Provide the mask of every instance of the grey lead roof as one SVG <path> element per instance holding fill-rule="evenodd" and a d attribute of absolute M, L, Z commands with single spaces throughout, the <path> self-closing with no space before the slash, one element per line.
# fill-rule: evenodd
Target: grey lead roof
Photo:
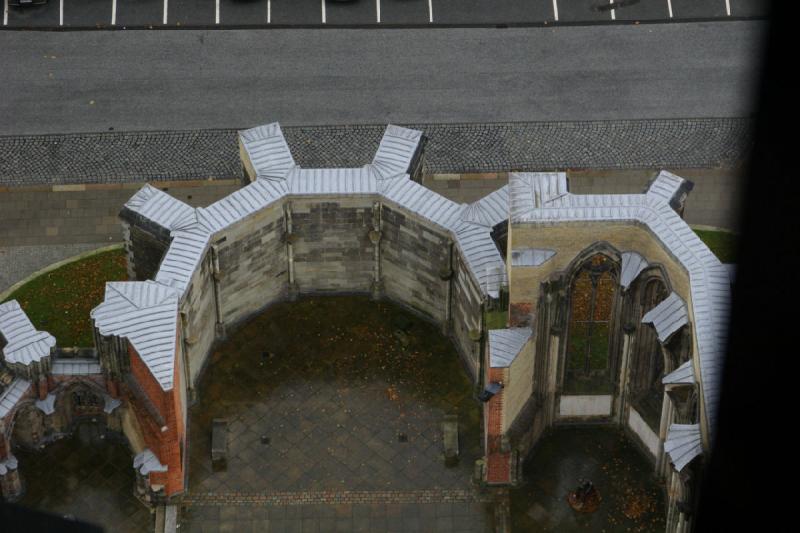
<path fill-rule="evenodd" d="M 4 418 L 9 413 L 10 413 L 30 387 L 30 382 L 20 378 L 15 378 L 12 382 L 0 396 L 0 419 Z"/>
<path fill-rule="evenodd" d="M 10 471 L 16 470 L 18 466 L 18 462 L 16 458 L 13 454 L 9 453 L 4 460 L 0 461 L 0 476 L 4 476 Z"/>
<path fill-rule="evenodd" d="M 385 179 L 408 173 L 410 164 L 422 137 L 422 132 L 389 124 L 386 129 L 372 163 L 379 179 Z"/>
<path fill-rule="evenodd" d="M 715 427 L 721 375 L 727 333 L 730 304 L 730 283 L 728 273 L 721 263 L 664 199 L 665 193 L 622 195 L 574 195 L 552 186 L 554 179 L 552 174 L 512 173 L 510 177 L 510 206 L 512 223 L 552 224 L 573 221 L 589 221 L 630 222 L 645 225 L 662 244 L 683 266 L 689 274 L 691 299 L 698 350 L 701 388 L 710 436 Z M 531 190 L 553 191 L 538 207 L 533 204 Z M 669 175 L 656 181 L 650 187 L 660 187 L 673 180 Z M 562 181 L 566 188 L 566 176 Z"/>
<path fill-rule="evenodd" d="M 621 253 L 621 267 L 620 284 L 623 288 L 627 289 L 630 285 L 648 265 L 646 259 L 636 252 L 630 251 Z"/>
<path fill-rule="evenodd" d="M 686 180 L 669 172 L 662 170 L 649 187 L 646 193 L 648 197 L 658 198 L 671 205 L 676 196 L 686 185 Z"/>
<path fill-rule="evenodd" d="M 695 383 L 693 363 L 690 358 L 676 369 L 665 376 L 662 380 L 662 384 L 691 384 Z"/>
<path fill-rule="evenodd" d="M 183 296 L 214 234 L 289 195 L 377 195 L 451 232 L 474 279 L 486 294 L 496 298 L 507 279 L 504 262 L 491 236 L 491 226 L 508 217 L 508 191 L 505 187 L 470 205 L 460 205 L 411 180 L 406 172 L 422 138 L 421 132 L 391 125 L 387 127 L 373 162 L 360 168 L 344 169 L 302 169 L 296 166 L 278 124 L 274 123 L 240 132 L 240 138 L 258 176 L 254 182 L 205 208 L 185 209 L 179 204 L 166 201 L 162 192 L 147 185 L 126 204 L 127 208 L 157 222 L 168 224 L 172 240 L 153 282 L 147 282 L 164 289 L 163 300 L 157 299 L 144 306 L 140 297 L 127 299 L 122 294 L 124 286 L 139 282 L 126 282 L 107 284 L 105 301 L 92 312 L 102 334 L 128 337 L 164 390 L 171 388 L 175 346 L 168 346 L 169 331 L 175 337 L 177 299 Z M 151 293 L 156 289 L 139 283 L 133 293 Z"/>
<path fill-rule="evenodd" d="M 522 328 L 513 328 L 489 330 L 490 367 L 494 368 L 504 368 L 510 366 L 532 334 L 532 330 L 529 326 Z"/>
<path fill-rule="evenodd" d="M 104 301 L 92 310 L 91 315 L 101 335 L 114 335 L 128 339 L 145 364 L 164 390 L 170 390 L 173 384 L 174 364 L 174 354 L 176 339 L 179 293 L 171 288 L 152 281 L 142 282 L 106 282 Z"/>
<path fill-rule="evenodd" d="M 511 257 L 511 262 L 512 266 L 524 267 L 529 266 L 540 266 L 553 257 L 556 253 L 554 250 L 534 248 L 517 248 L 512 250 Z"/>
<path fill-rule="evenodd" d="M 666 342 L 670 336 L 683 326 L 688 323 L 688 314 L 685 302 L 677 293 L 673 292 L 642 317 L 641 323 L 652 323 L 656 330 L 658 337 L 661 342 Z"/>
<path fill-rule="evenodd" d="M 93 359 L 71 358 L 66 359 L 58 359 L 52 362 L 52 374 L 57 375 L 92 375 L 101 373 L 101 367 L 98 360 Z"/>
<path fill-rule="evenodd" d="M 146 448 L 136 455 L 133 460 L 133 467 L 143 475 L 147 475 L 151 472 L 165 472 L 168 470 L 168 466 L 161 464 L 157 456 L 148 448 Z"/>
<path fill-rule="evenodd" d="M 0 305 L 0 333 L 5 339 L 7 343 L 2 352 L 7 362 L 28 365 L 50 355 L 50 350 L 56 343 L 56 339 L 47 332 L 36 330 L 16 300 L 11 300 Z"/>
<path fill-rule="evenodd" d="M 703 453 L 702 438 L 700 428 L 698 424 L 672 424 L 669 428 L 666 439 L 664 443 L 664 448 L 675 468 L 679 472 L 693 459 Z"/>

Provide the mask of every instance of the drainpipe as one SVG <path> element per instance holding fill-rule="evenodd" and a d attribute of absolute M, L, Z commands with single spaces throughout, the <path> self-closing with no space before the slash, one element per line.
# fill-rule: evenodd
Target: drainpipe
<path fill-rule="evenodd" d="M 442 323 L 442 334 L 449 337 L 450 331 L 452 308 L 452 295 L 453 289 L 452 287 L 454 275 L 454 256 L 453 249 L 454 245 L 452 240 L 448 239 L 448 257 L 447 262 L 440 274 L 440 278 L 446 282 L 445 289 L 446 293 L 445 297 L 444 316 Z"/>
<path fill-rule="evenodd" d="M 297 290 L 295 278 L 293 248 L 293 242 L 295 241 L 295 237 L 293 233 L 291 209 L 291 202 L 286 202 L 284 209 L 284 212 L 286 239 L 288 266 L 288 295 L 290 300 L 293 301 L 297 299 Z"/>
<path fill-rule="evenodd" d="M 181 329 L 182 333 L 181 338 L 183 357 L 184 376 L 187 394 L 187 403 L 193 403 L 196 398 L 196 393 L 191 378 L 191 374 L 189 352 L 189 346 L 196 341 L 189 337 L 189 323 L 187 310 L 180 310 Z"/>
<path fill-rule="evenodd" d="M 374 202 L 372 210 L 372 222 L 373 228 L 369 233 L 370 242 L 373 244 L 374 256 L 373 280 L 371 290 L 371 298 L 376 301 L 381 299 L 383 290 L 381 274 L 381 254 L 380 245 L 382 238 L 382 204 L 379 202 Z"/>
<path fill-rule="evenodd" d="M 221 276 L 221 272 L 219 264 L 219 251 L 217 245 L 211 245 L 212 282 L 214 294 L 215 306 L 216 334 L 219 339 L 225 339 L 225 326 L 222 319 L 221 298 L 220 284 Z"/>

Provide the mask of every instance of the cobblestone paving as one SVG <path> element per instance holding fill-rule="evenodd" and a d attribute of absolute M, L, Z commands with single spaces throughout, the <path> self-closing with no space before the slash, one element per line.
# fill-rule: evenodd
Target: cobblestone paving
<path fill-rule="evenodd" d="M 733 118 L 621 121 L 477 124 L 411 124 L 407 126 L 425 131 L 428 138 L 424 171 L 429 173 L 481 172 L 578 168 L 608 169 L 735 166 L 745 158 L 752 143 L 750 120 Z M 199 131 L 104 133 L 0 137 L 0 186 L 224 178 L 234 178 L 242 175 L 235 130 L 203 130 Z M 353 167 L 368 163 L 376 150 L 385 125 L 284 127 L 284 131 L 297 163 L 305 167 Z"/>

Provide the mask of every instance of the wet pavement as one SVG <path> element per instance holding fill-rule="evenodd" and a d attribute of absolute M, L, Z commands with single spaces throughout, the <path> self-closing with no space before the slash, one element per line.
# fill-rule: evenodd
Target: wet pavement
<path fill-rule="evenodd" d="M 512 530 L 517 532 L 555 531 L 569 533 L 574 531 L 615 532 L 663 532 L 665 527 L 665 506 L 663 485 L 654 478 L 652 465 L 618 428 L 559 428 L 543 438 L 524 465 L 525 485 L 511 491 Z M 592 513 L 578 513 L 567 504 L 567 493 L 576 489 L 582 479 L 590 479 L 598 490 L 601 498 L 598 509 Z"/>
<path fill-rule="evenodd" d="M 153 528 L 152 516 L 147 507 L 134 497 L 135 474 L 132 465 L 132 455 L 119 436 L 112 434 L 107 435 L 99 424 L 85 423 L 78 426 L 73 436 L 59 440 L 38 451 L 15 450 L 26 493 L 18 504 L 31 508 L 56 514 L 61 516 L 68 515 L 102 527 L 108 532 L 151 532 Z"/>
<path fill-rule="evenodd" d="M 328 530 L 326 524 L 347 530 L 386 530 L 378 525 L 390 520 L 401 530 L 481 531 L 488 526 L 486 507 L 471 496 L 474 461 L 481 457 L 480 406 L 472 395 L 473 387 L 453 346 L 435 326 L 387 302 L 371 302 L 368 297 L 333 296 L 278 303 L 233 333 L 213 355 L 198 388 L 199 400 L 190 410 L 189 486 L 191 495 L 203 495 L 214 503 L 189 504 L 181 526 L 193 531 L 213 523 L 226 527 L 235 522 L 237 531 L 268 520 L 278 531 L 302 526 L 304 519 L 309 530 Z M 444 465 L 441 424 L 446 413 L 458 414 L 461 458 L 456 466 Z M 228 459 L 224 470 L 211 466 L 211 420 L 222 417 L 228 421 Z M 253 506 L 226 507 L 226 498 L 234 498 L 253 494 Z M 322 493 L 346 494 L 334 505 L 314 504 Z M 395 494 L 398 504 L 417 510 L 395 515 Z M 443 509 L 436 506 L 456 494 L 460 500 Z"/>

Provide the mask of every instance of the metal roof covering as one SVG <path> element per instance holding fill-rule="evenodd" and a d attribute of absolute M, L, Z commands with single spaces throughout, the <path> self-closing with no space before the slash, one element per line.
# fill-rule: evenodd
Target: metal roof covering
<path fill-rule="evenodd" d="M 28 365 L 50 355 L 50 350 L 56 343 L 56 339 L 47 332 L 36 330 L 31 322 L 16 300 L 11 300 L 0 305 L 0 333 L 5 339 L 7 343 L 2 352 L 7 362 Z"/>
<path fill-rule="evenodd" d="M 279 124 L 277 122 L 245 130 L 239 131 L 240 140 L 249 157 L 258 178 L 269 179 L 284 179 L 286 172 L 296 164 L 286 142 Z"/>
<path fill-rule="evenodd" d="M 482 290 L 495 298 L 507 279 L 504 261 L 490 235 L 491 226 L 508 218 L 508 188 L 504 187 L 471 205 L 460 205 L 411 180 L 406 173 L 422 137 L 421 132 L 391 125 L 387 127 L 372 164 L 350 169 L 301 169 L 295 165 L 278 123 L 268 125 L 240 132 L 241 141 L 256 170 L 257 180 L 206 208 L 185 209 L 174 206 L 162 198 L 166 194 L 147 185 L 128 202 L 127 207 L 159 223 L 168 224 L 172 240 L 153 282 L 146 282 L 165 289 L 164 293 L 138 282 L 119 282 L 107 284 L 105 301 L 91 312 L 103 334 L 129 338 L 165 390 L 171 389 L 175 350 L 172 344 L 175 335 L 177 298 L 183 296 L 214 234 L 289 195 L 378 195 L 452 233 L 469 269 Z M 125 298 L 123 286 L 136 285 L 131 298 Z M 159 294 L 155 300 L 142 301 L 143 294 Z"/>
<path fill-rule="evenodd" d="M 703 452 L 701 432 L 699 424 L 673 424 L 669 427 L 666 439 L 664 443 L 664 448 L 675 468 L 679 472 L 693 459 Z"/>
<path fill-rule="evenodd" d="M 30 382 L 20 378 L 15 378 L 12 382 L 0 396 L 0 419 L 4 418 L 9 413 L 10 413 L 30 387 Z"/>
<path fill-rule="evenodd" d="M 509 183 L 510 201 L 510 216 L 512 222 L 516 222 L 519 216 L 525 217 L 530 214 L 532 210 L 536 210 L 548 205 L 554 200 L 568 194 L 568 190 L 566 173 L 511 173 Z"/>
<path fill-rule="evenodd" d="M 662 384 L 692 384 L 696 382 L 694 375 L 693 361 L 690 359 L 662 378 Z"/>
<path fill-rule="evenodd" d="M 46 396 L 44 400 L 36 400 L 35 403 L 36 407 L 38 408 L 47 415 L 52 414 L 55 410 L 54 406 L 57 396 L 55 393 L 51 392 Z"/>
<path fill-rule="evenodd" d="M 462 216 L 463 221 L 489 227 L 492 227 L 508 219 L 509 214 L 508 207 L 508 186 L 507 184 L 477 201 L 470 204 L 464 209 Z"/>
<path fill-rule="evenodd" d="M 125 207 L 133 211 L 167 229 L 172 229 L 175 224 L 182 219 L 191 214 L 193 208 L 168 194 L 146 183 L 138 192 L 125 203 Z"/>
<path fill-rule="evenodd" d="M 677 293 L 673 292 L 644 315 L 641 321 L 643 323 L 652 323 L 656 330 L 658 337 L 661 342 L 666 342 L 670 336 L 683 326 L 688 323 L 688 314 L 685 302 Z"/>
<path fill-rule="evenodd" d="M 541 265 L 553 257 L 556 253 L 556 251 L 548 249 L 530 248 L 517 248 L 512 250 L 511 257 L 512 266 L 519 266 L 523 267 L 528 266 L 539 266 Z"/>
<path fill-rule="evenodd" d="M 13 454 L 9 453 L 4 460 L 0 461 L 0 475 L 6 475 L 10 471 L 16 470 L 18 466 L 18 462 L 16 458 Z"/>
<path fill-rule="evenodd" d="M 686 180 L 667 171 L 662 170 L 649 186 L 646 195 L 649 197 L 659 198 L 670 205 L 682 188 L 686 187 Z"/>
<path fill-rule="evenodd" d="M 494 368 L 502 368 L 510 366 L 532 334 L 532 329 L 528 327 L 523 328 L 513 328 L 489 330 L 490 367 Z"/>
<path fill-rule="evenodd" d="M 104 301 L 92 310 L 91 315 L 101 335 L 114 335 L 128 339 L 145 364 L 164 390 L 171 389 L 173 384 L 174 364 L 178 310 L 179 293 L 171 288 L 152 281 L 142 282 L 106 282 Z"/>
<path fill-rule="evenodd" d="M 372 164 L 379 179 L 385 179 L 408 173 L 410 164 L 422 138 L 422 131 L 413 130 L 390 124 L 388 125 L 380 142 L 379 147 L 373 159 Z"/>
<path fill-rule="evenodd" d="M 57 375 L 79 375 L 83 376 L 87 375 L 100 374 L 102 371 L 99 361 L 94 359 L 74 358 L 67 359 L 58 359 L 52 362 L 52 374 Z"/>
<path fill-rule="evenodd" d="M 621 253 L 621 267 L 620 284 L 623 288 L 627 289 L 630 285 L 649 264 L 645 258 L 636 252 L 630 251 Z"/>
<path fill-rule="evenodd" d="M 722 264 L 726 269 L 728 273 L 731 285 L 733 285 L 735 281 L 736 268 L 736 264 L 730 263 L 726 264 Z"/>
<path fill-rule="evenodd" d="M 701 387 L 710 435 L 715 425 L 730 308 L 730 283 L 728 272 L 708 248 L 664 199 L 665 193 L 621 195 L 574 195 L 552 185 L 554 179 L 552 174 L 524 173 L 511 173 L 510 178 L 511 223 L 527 223 L 548 224 L 575 221 L 588 221 L 633 222 L 646 226 L 662 244 L 683 266 L 689 274 L 691 298 L 698 351 Z M 532 199 L 531 190 L 553 191 L 538 207 Z M 661 183 L 657 179 L 653 186 Z M 565 176 L 562 183 L 566 186 Z"/>
<path fill-rule="evenodd" d="M 133 463 L 133 467 L 143 475 L 147 475 L 151 472 L 166 472 L 169 466 L 161 464 L 157 456 L 148 448 L 146 448 L 134 456 Z"/>

